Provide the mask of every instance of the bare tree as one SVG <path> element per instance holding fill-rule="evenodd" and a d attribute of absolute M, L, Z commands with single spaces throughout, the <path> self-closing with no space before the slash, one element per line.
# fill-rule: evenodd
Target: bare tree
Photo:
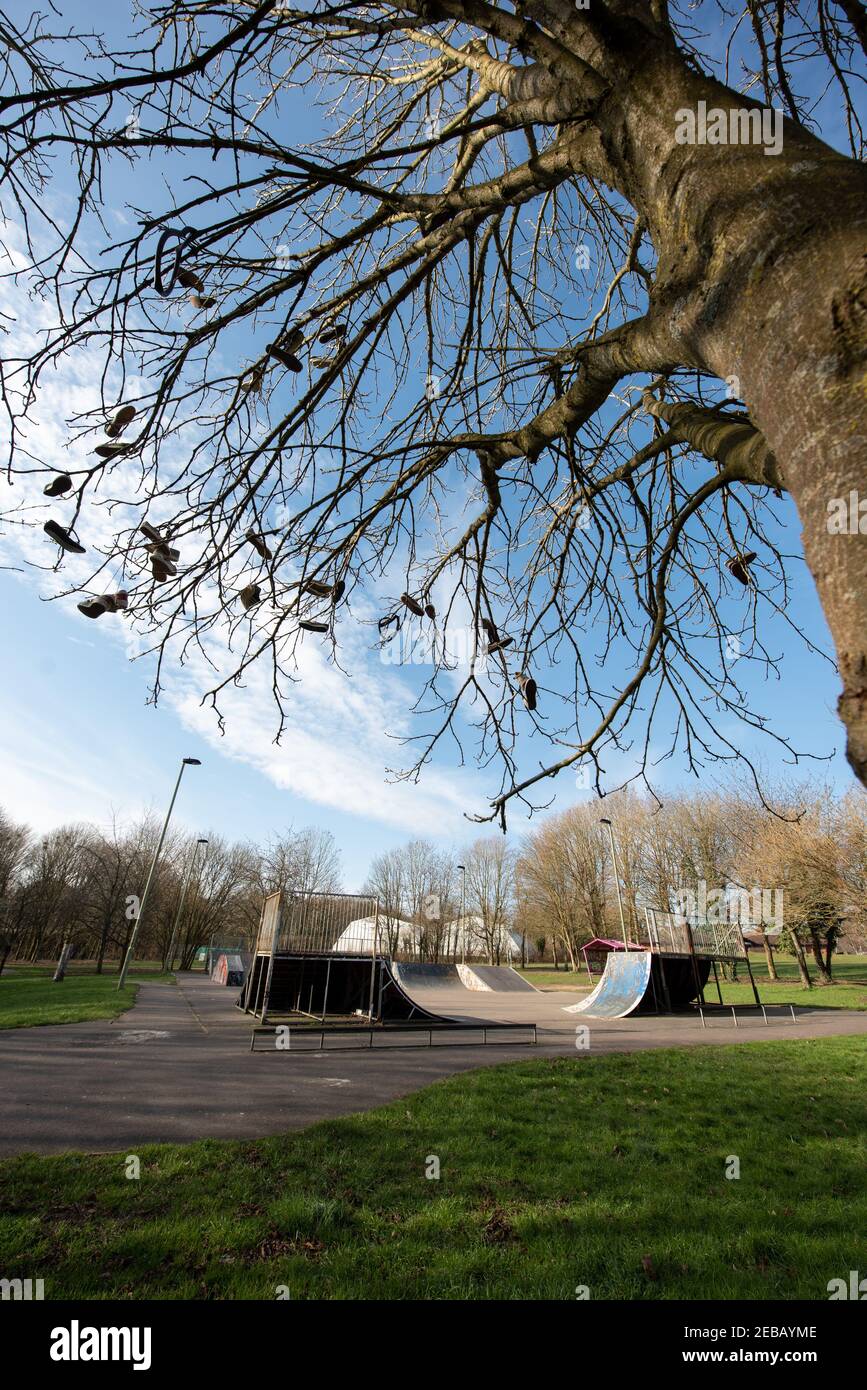
<path fill-rule="evenodd" d="M 475 841 L 464 853 L 466 872 L 466 902 L 467 916 L 461 924 L 462 932 L 475 939 L 490 964 L 500 964 L 502 955 L 507 948 L 507 933 L 512 921 L 515 891 L 515 851 L 500 837 L 483 837 Z"/>
<path fill-rule="evenodd" d="M 28 827 L 16 823 L 0 807 L 0 975 L 15 945 L 22 926 L 22 913 L 20 909 L 20 894 L 16 894 L 20 876 L 26 861 L 30 836 Z"/>
<path fill-rule="evenodd" d="M 691 767 L 746 755 L 728 730 L 731 715 L 780 741 L 765 714 L 745 700 L 726 643 L 743 642 L 746 663 L 777 671 L 764 632 L 771 617 L 795 627 L 774 497 L 790 493 L 838 656 L 850 764 L 863 781 L 867 764 L 867 551 L 829 528 L 829 511 L 867 476 L 863 138 L 855 63 L 865 45 L 863 7 L 852 0 L 748 0 L 745 14 L 708 3 L 712 32 L 680 0 L 515 0 L 412 0 L 298 10 L 275 3 L 167 0 L 119 53 L 92 34 L 55 34 L 42 17 L 2 21 L 6 94 L 0 101 L 4 210 L 24 241 L 10 273 L 54 315 L 53 326 L 3 364 L 2 392 L 11 430 L 7 477 L 26 486 L 8 524 L 36 526 L 47 516 L 39 487 L 58 466 L 27 443 L 50 371 L 78 350 L 93 363 L 94 406 L 69 422 L 68 501 L 51 503 L 54 540 L 78 526 L 93 564 L 72 585 L 95 594 L 122 588 L 132 621 L 156 654 L 155 695 L 170 652 L 216 667 L 211 704 L 256 661 L 267 662 L 283 727 L 300 641 L 324 641 L 338 661 L 342 603 L 388 639 L 410 614 L 437 628 L 416 772 L 442 737 L 462 738 L 458 708 L 480 729 L 482 756 L 501 768 L 491 818 L 568 766 L 585 761 L 601 787 L 601 757 L 634 729 L 640 746 L 667 735 Z M 112 240 L 103 212 L 118 166 L 147 174 L 147 205 L 125 208 L 121 240 Z M 799 63 L 828 78 L 821 110 L 845 132 L 845 153 L 816 134 L 810 99 L 799 95 Z M 542 766 L 518 767 L 515 736 L 528 729 L 552 740 L 555 752 Z M 301 88 L 318 127 L 293 142 L 286 107 Z M 475 657 L 455 681 L 448 650 L 456 626 L 470 628 Z M 69 210 L 50 199 L 57 164 L 78 183 Z M 394 602 L 371 616 L 362 591 L 375 582 Z M 600 679 L 595 664 L 616 655 L 628 678 Z M 544 688 L 552 664 L 571 674 L 569 691 Z M 728 55 L 737 48 L 741 89 L 728 85 Z M 92 431 L 108 422 L 108 433 L 94 453 Z M 709 112 L 715 135 L 695 133 Z"/>
<path fill-rule="evenodd" d="M 516 870 L 519 897 L 535 904 L 538 912 L 546 921 L 554 940 L 562 946 L 573 971 L 580 967 L 579 953 L 581 945 L 595 936 L 605 936 L 607 928 L 605 911 L 608 898 L 608 847 L 595 810 L 587 805 L 572 808 L 557 816 L 549 817 L 527 837 Z M 611 880 L 610 901 L 615 902 L 615 889 Z"/>
<path fill-rule="evenodd" d="M 389 953 L 393 955 L 408 949 L 406 923 L 413 926 L 412 952 L 418 959 L 436 962 L 453 953 L 455 907 L 454 894 L 456 871 L 453 855 L 439 851 L 428 840 L 416 839 L 374 858 L 364 890 L 377 897 L 380 907 L 380 925 Z"/>

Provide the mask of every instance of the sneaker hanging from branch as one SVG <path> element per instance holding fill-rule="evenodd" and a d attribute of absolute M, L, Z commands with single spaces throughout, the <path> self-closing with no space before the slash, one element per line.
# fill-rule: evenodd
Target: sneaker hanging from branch
<path fill-rule="evenodd" d="M 527 709 L 531 712 L 536 711 L 537 697 L 537 685 L 534 679 L 528 674 L 521 672 L 517 677 L 518 684 Z"/>
<path fill-rule="evenodd" d="M 266 351 L 288 369 L 296 373 L 302 371 L 303 365 L 297 355 L 297 350 L 304 344 L 304 335 L 302 329 L 293 329 L 288 331 L 273 343 L 266 345 Z"/>
<path fill-rule="evenodd" d="M 72 489 L 73 485 L 73 478 L 68 474 L 64 473 L 56 476 L 49 484 L 44 487 L 43 492 L 46 497 L 53 498 L 62 497 Z"/>
<path fill-rule="evenodd" d="M 395 613 L 381 618 L 378 622 L 378 629 L 380 637 L 380 645 L 383 646 L 389 643 L 400 630 L 401 626 L 401 620 L 399 615 Z"/>
<path fill-rule="evenodd" d="M 72 529 L 66 530 L 55 521 L 49 520 L 43 526 L 44 532 L 62 549 L 71 553 L 82 554 L 86 553 L 86 548 L 80 542 Z"/>
<path fill-rule="evenodd" d="M 264 536 L 259 532 L 250 529 L 245 533 L 245 537 L 264 561 L 272 558 L 272 552 L 268 546 Z"/>
<path fill-rule="evenodd" d="M 726 559 L 726 567 L 733 576 L 744 586 L 749 586 L 751 576 L 748 567 L 757 559 L 757 553 L 752 551 Z"/>
<path fill-rule="evenodd" d="M 119 408 L 112 419 L 105 427 L 105 433 L 111 439 L 118 438 L 135 417 L 137 412 L 135 406 L 127 405 Z"/>
<path fill-rule="evenodd" d="M 112 594 L 106 594 L 85 599 L 77 604 L 79 611 L 88 618 L 95 619 L 106 613 L 113 613 L 127 609 L 128 603 L 128 591 L 120 590 Z"/>
<path fill-rule="evenodd" d="M 239 593 L 240 600 L 245 610 L 248 611 L 259 604 L 262 599 L 261 587 L 255 583 L 251 583 L 243 588 Z"/>

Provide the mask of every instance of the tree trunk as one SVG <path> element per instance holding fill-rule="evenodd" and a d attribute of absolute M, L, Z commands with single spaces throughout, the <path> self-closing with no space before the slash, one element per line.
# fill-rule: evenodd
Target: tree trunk
<path fill-rule="evenodd" d="M 867 784 L 867 548 L 856 534 L 829 534 L 829 504 L 867 490 L 867 170 L 786 119 L 781 152 L 768 155 L 760 144 L 678 144 L 679 110 L 696 110 L 699 100 L 727 112 L 757 109 L 759 104 L 690 69 L 671 45 L 649 43 L 646 30 L 635 30 L 621 49 L 608 54 L 611 78 L 628 82 L 628 100 L 611 95 L 611 112 L 601 112 L 602 137 L 619 188 L 645 218 L 660 261 L 651 306 L 661 343 L 669 334 L 675 359 L 731 381 L 774 455 L 801 520 L 805 553 L 834 640 L 843 688 L 837 709 L 848 731 L 847 757 L 857 777 Z"/>
<path fill-rule="evenodd" d="M 830 927 L 826 935 L 825 946 L 825 964 L 827 975 L 829 980 L 833 979 L 832 970 L 833 954 L 835 950 L 838 933 L 837 927 Z"/>
<path fill-rule="evenodd" d="M 800 979 L 803 987 L 810 990 L 814 987 L 813 982 L 808 969 L 803 947 L 795 931 L 791 931 L 791 935 L 792 945 L 798 967 Z"/>
<path fill-rule="evenodd" d="M 827 969 L 824 959 L 821 940 L 817 931 L 811 928 L 810 931 L 810 945 L 819 975 L 821 985 L 828 985 L 833 982 L 830 974 Z"/>
<path fill-rule="evenodd" d="M 769 978 L 773 980 L 778 980 L 778 975 L 775 962 L 773 956 L 773 950 L 766 933 L 762 931 L 761 935 Z"/>

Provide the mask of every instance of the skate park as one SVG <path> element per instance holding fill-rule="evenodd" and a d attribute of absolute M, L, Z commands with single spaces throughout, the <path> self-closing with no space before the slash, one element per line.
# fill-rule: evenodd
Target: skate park
<path fill-rule="evenodd" d="M 370 916 L 358 919 L 349 894 L 302 904 L 266 903 L 249 972 L 242 988 L 227 984 L 217 954 L 210 971 L 177 972 L 174 983 L 144 983 L 134 1007 L 116 1019 L 18 1030 L 6 1035 L 7 1079 L 0 1097 L 0 1152 L 110 1152 L 145 1143 L 260 1137 L 303 1128 L 316 1121 L 374 1108 L 455 1074 L 532 1058 L 578 1060 L 607 1054 L 785 1039 L 867 1034 L 867 1013 L 841 1009 L 764 1007 L 714 1008 L 704 988 L 718 960 L 708 952 L 727 948 L 718 935 L 693 928 L 694 962 L 671 949 L 684 943 L 683 928 L 659 918 L 648 928 L 646 946 L 611 955 L 594 989 L 537 989 L 511 966 L 462 961 L 434 962 L 402 960 L 371 950 Z M 417 954 L 417 944 L 392 942 L 395 955 Z M 347 924 L 335 935 L 327 914 L 342 912 Z M 320 946 L 325 938 L 344 948 L 330 953 Z M 320 927 L 319 949 L 301 953 L 298 942 L 315 947 Z M 705 993 L 705 1005 L 689 995 Z"/>

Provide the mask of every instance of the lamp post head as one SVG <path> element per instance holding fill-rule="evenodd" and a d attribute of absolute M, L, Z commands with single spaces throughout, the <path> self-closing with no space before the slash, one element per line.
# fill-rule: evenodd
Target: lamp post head
<path fill-rule="evenodd" d="M 182 760 L 184 765 L 201 765 L 201 760 L 197 758 L 191 757 L 187 757 Z"/>
<path fill-rule="evenodd" d="M 461 871 L 464 872 L 466 871 L 465 866 L 461 864 L 459 864 L 455 867 Z"/>
<path fill-rule="evenodd" d="M 603 818 L 599 818 L 599 823 L 608 825 L 612 825 L 610 819 L 606 817 L 601 817 Z"/>

